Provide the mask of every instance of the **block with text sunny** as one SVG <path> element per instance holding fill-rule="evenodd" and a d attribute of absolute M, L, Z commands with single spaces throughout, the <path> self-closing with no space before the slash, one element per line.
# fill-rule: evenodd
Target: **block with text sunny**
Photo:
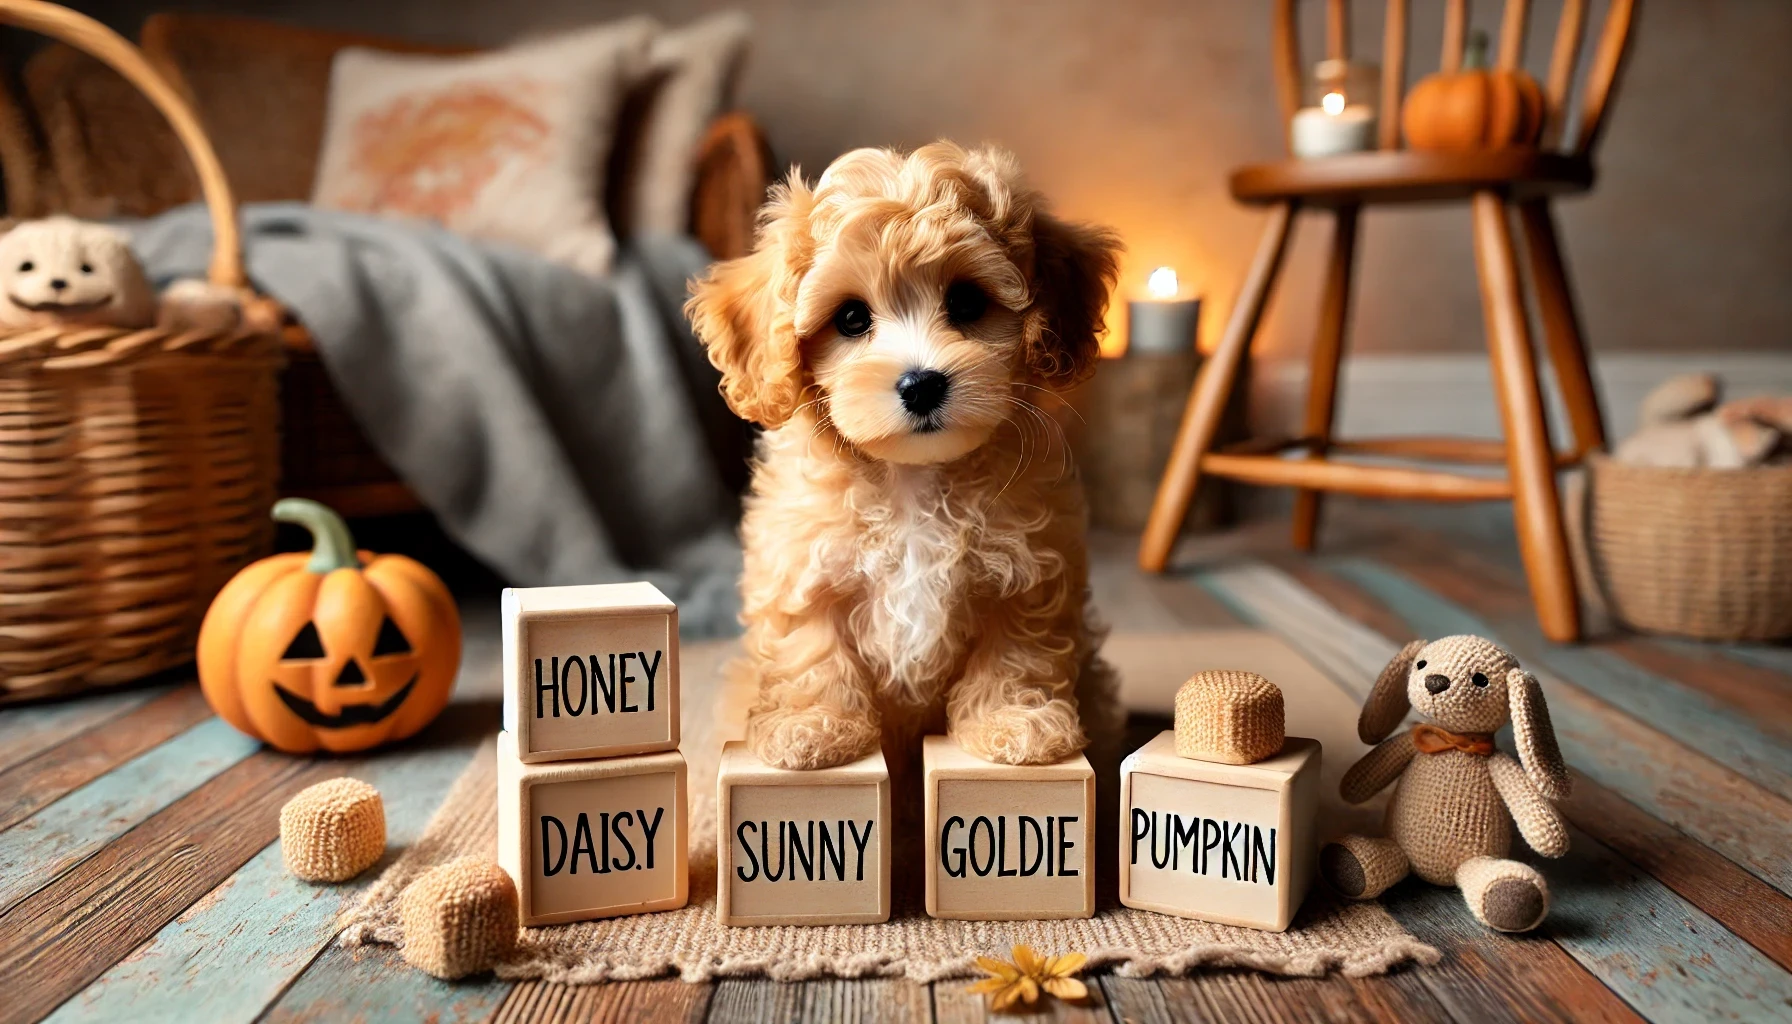
<path fill-rule="evenodd" d="M 924 741 L 926 911 L 936 918 L 991 920 L 1085 918 L 1094 915 L 1094 859 L 1090 836 L 1095 810 L 1095 778 L 1088 760 L 1080 755 L 1054 765 L 1014 766 L 990 763 L 966 752 L 947 736 L 928 736 Z"/>
<path fill-rule="evenodd" d="M 677 909 L 688 901 L 686 763 L 677 751 L 593 760 L 527 764 L 518 759 L 514 736 L 500 732 L 497 753 L 499 830 L 498 861 L 517 883 L 524 927 Z"/>
<path fill-rule="evenodd" d="M 519 759 L 528 763 L 674 750 L 679 742 L 679 677 L 676 606 L 651 583 L 505 589 L 502 599 L 503 728 L 515 737 Z"/>
<path fill-rule="evenodd" d="M 881 752 L 829 770 L 795 771 L 766 766 L 738 740 L 725 745 L 718 773 L 718 922 L 724 925 L 814 925 L 879 923 L 888 920 L 891 910 L 890 780 Z"/>
<path fill-rule="evenodd" d="M 1165 731 L 1121 762 L 1120 899 L 1126 906 L 1224 924 L 1274 931 L 1285 931 L 1308 891 L 1314 870 L 1317 844 L 1314 824 L 1319 794 L 1320 745 L 1314 740 L 1289 736 L 1275 754 L 1251 764 L 1231 764 L 1178 756 L 1173 732 Z"/>

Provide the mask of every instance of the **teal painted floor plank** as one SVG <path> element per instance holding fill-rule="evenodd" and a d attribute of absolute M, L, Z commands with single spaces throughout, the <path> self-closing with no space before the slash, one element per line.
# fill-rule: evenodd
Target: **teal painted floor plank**
<path fill-rule="evenodd" d="M 134 952 L 62 1006 L 48 1019 L 61 1024 L 123 1020 L 204 1020 L 217 1024 L 254 1021 L 313 961 L 337 931 L 337 917 L 409 843 L 414 842 L 473 752 L 473 744 L 394 752 L 349 772 L 380 789 L 387 817 L 388 849 L 384 860 L 347 885 L 315 885 L 286 874 L 277 840 Z"/>
<path fill-rule="evenodd" d="M 1792 974 L 1666 887 L 1578 829 L 1571 829 L 1571 853 L 1560 861 L 1530 860 L 1546 875 L 1551 895 L 1550 913 L 1541 930 L 1654 1024 L 1708 1024 L 1719 1021 L 1792 1021 Z"/>
<path fill-rule="evenodd" d="M 165 743 L 121 765 L 0 834 L 0 910 L 7 909 L 95 851 L 258 749 L 259 743 L 242 735 L 218 718 L 201 723 Z"/>
<path fill-rule="evenodd" d="M 0 709 L 0 770 L 19 763 L 103 721 L 121 715 L 170 691 L 172 686 L 155 686 L 114 693 L 90 695 L 58 702 Z"/>
<path fill-rule="evenodd" d="M 1708 778 L 1725 770 L 1715 766 L 1695 777 L 1693 767 L 1674 763 L 1664 750 L 1616 733 L 1610 722 L 1587 710 L 1586 701 L 1558 691 L 1558 680 L 1568 679 L 1578 687 L 1580 679 L 1569 674 L 1552 672 L 1541 677 L 1563 753 L 1570 764 L 1655 817 L 1686 832 L 1781 891 L 1792 895 L 1792 804 L 1743 777 Z M 1471 633 L 1504 639 L 1492 626 L 1404 576 L 1378 567 L 1341 560 L 1325 563 L 1328 570 L 1358 586 L 1402 618 L 1420 635 L 1431 636 Z M 1618 700 L 1612 706 L 1627 712 L 1627 704 Z"/>
<path fill-rule="evenodd" d="M 1719 656 L 1781 674 L 1784 687 L 1792 690 L 1792 647 L 1760 644 L 1732 644 L 1708 643 L 1686 639 L 1651 636 L 1650 641 L 1693 656 Z"/>
<path fill-rule="evenodd" d="M 328 1021 L 426 1021 L 432 1024 L 469 1024 L 488 1020 L 497 1012 L 515 984 L 485 974 L 455 982 L 443 981 L 410 966 L 393 947 L 372 945 L 350 948 L 332 944 L 263 1017 L 264 1024 L 311 1024 Z"/>

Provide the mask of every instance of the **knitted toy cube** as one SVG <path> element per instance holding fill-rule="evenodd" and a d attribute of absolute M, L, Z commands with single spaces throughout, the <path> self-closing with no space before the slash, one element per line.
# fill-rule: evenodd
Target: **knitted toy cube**
<path fill-rule="evenodd" d="M 686 763 L 677 751 L 603 759 L 527 764 L 518 759 L 515 737 L 501 731 L 497 742 L 498 802 L 498 861 L 517 883 L 524 927 L 676 909 L 685 905 L 689 896 Z"/>
<path fill-rule="evenodd" d="M 1089 761 L 1082 754 L 1053 765 L 1020 766 L 991 763 L 966 752 L 947 736 L 929 736 L 924 739 L 923 762 L 925 781 L 925 905 L 928 914 L 937 918 L 977 920 L 1030 920 L 1092 917 L 1095 909 L 1094 864 L 1091 831 L 1095 810 L 1095 776 Z"/>
<path fill-rule="evenodd" d="M 725 744 L 718 773 L 718 922 L 724 925 L 813 925 L 878 923 L 889 919 L 891 908 L 891 845 L 888 839 L 891 810 L 889 774 L 881 751 L 841 766 L 804 772 L 767 766 L 739 740 Z"/>
<path fill-rule="evenodd" d="M 385 851 L 386 827 L 382 800 L 376 788 L 361 780 L 347 777 L 320 782 L 299 792 L 282 807 L 280 818 L 282 856 L 289 873 L 309 881 L 341 882 L 355 877 L 378 861 Z"/>
<path fill-rule="evenodd" d="M 1279 932 L 1287 928 L 1309 889 L 1316 866 L 1320 744 L 1312 739 L 1288 737 L 1274 757 L 1250 765 L 1234 765 L 1179 756 L 1176 737 L 1166 730 L 1123 761 L 1121 768 L 1120 899 L 1124 905 L 1183 917 Z"/>
<path fill-rule="evenodd" d="M 1229 764 L 1249 764 L 1271 756 L 1281 749 L 1284 737 L 1284 703 L 1280 689 L 1259 674 L 1235 670 L 1211 670 L 1198 673 L 1183 684 L 1175 696 L 1175 749 L 1179 756 Z"/>
<path fill-rule="evenodd" d="M 400 919 L 404 934 L 403 957 L 414 966 L 437 977 L 452 980 L 488 970 L 513 952 L 519 933 L 519 904 L 516 888 L 510 876 L 499 865 L 473 857 L 465 857 L 429 870 L 405 889 L 400 898 Z"/>
<path fill-rule="evenodd" d="M 501 613 L 504 730 L 514 736 L 520 761 L 530 763 L 676 750 L 680 737 L 677 607 L 649 582 L 620 584 L 504 589 Z"/>

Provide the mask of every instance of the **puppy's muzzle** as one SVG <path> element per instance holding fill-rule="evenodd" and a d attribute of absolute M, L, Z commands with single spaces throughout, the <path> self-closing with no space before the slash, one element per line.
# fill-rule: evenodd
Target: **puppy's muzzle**
<path fill-rule="evenodd" d="M 931 369 L 906 371 L 896 382 L 896 391 L 906 411 L 917 417 L 927 419 L 944 405 L 950 388 L 950 378 L 943 372 Z"/>

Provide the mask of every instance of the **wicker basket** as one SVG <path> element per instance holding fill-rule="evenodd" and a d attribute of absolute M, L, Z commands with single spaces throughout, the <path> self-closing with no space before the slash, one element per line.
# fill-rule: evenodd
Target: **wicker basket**
<path fill-rule="evenodd" d="M 1712 640 L 1770 640 L 1792 636 L 1792 466 L 1739 469 L 1682 469 L 1630 465 L 1597 455 L 1589 460 L 1588 535 L 1592 571 L 1615 618 L 1636 630 Z"/>
<path fill-rule="evenodd" d="M 121 683 L 192 660 L 195 632 L 211 598 L 236 570 L 268 549 L 273 530 L 265 512 L 276 496 L 280 344 L 263 325 L 224 333 L 66 326 L 0 333 L 0 703 Z M 0 0 L 0 21 L 58 38 L 115 67 L 167 116 L 194 162 L 213 221 L 216 245 L 208 277 L 218 284 L 243 290 L 245 280 L 232 198 L 214 152 L 189 107 L 130 43 L 82 14 L 36 0 Z"/>

